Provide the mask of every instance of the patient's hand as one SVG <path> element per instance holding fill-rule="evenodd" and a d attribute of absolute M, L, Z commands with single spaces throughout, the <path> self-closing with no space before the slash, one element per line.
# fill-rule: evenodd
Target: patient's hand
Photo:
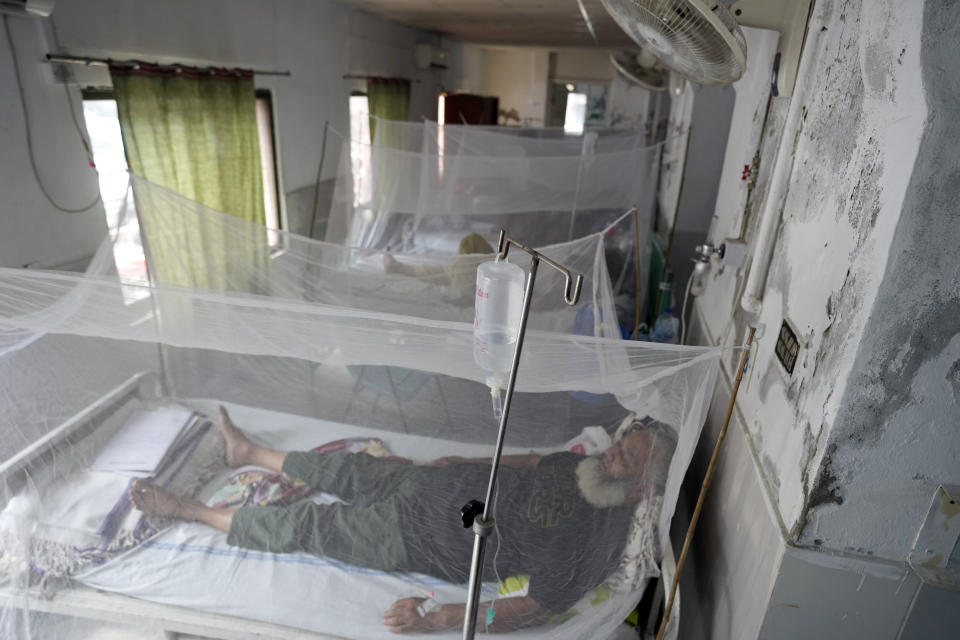
<path fill-rule="evenodd" d="M 392 633 L 429 632 L 446 628 L 443 623 L 439 614 L 439 610 L 432 611 L 421 617 L 418 611 L 418 606 L 426 600 L 425 598 L 410 597 L 397 600 L 383 615 L 383 623 Z"/>
<path fill-rule="evenodd" d="M 448 456 L 444 457 L 438 458 L 428 463 L 431 466 L 447 466 L 453 464 L 458 464 L 471 462 L 472 460 L 458 456 Z M 485 461 L 489 463 L 489 460 Z"/>

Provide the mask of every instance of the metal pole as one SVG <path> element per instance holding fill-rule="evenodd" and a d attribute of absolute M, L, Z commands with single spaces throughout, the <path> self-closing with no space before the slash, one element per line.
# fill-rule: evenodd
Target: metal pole
<path fill-rule="evenodd" d="M 532 263 L 526 282 L 515 350 L 511 366 L 493 459 L 482 513 L 473 518 L 472 526 L 475 536 L 469 580 L 468 599 L 465 610 L 462 640 L 474 640 L 482 580 L 483 564 L 486 540 L 494 529 L 493 506 L 494 492 L 516 380 L 530 309 L 537 272 L 541 261 L 562 273 L 565 278 L 564 302 L 572 307 L 578 303 L 583 279 L 582 275 L 573 276 L 570 270 L 531 248 L 506 236 L 505 232 L 501 229 L 498 248 L 498 258 L 506 259 L 511 244 L 531 255 Z M 464 511 L 477 506 L 474 500 L 464 507 Z M 463 520 L 468 523 L 468 516 Z"/>
<path fill-rule="evenodd" d="M 399 77 L 389 77 L 361 74 L 345 74 L 341 77 L 344 79 L 369 80 L 401 81 L 413 83 L 420 83 L 422 80 Z"/>
<path fill-rule="evenodd" d="M 540 258 L 539 254 L 534 254 L 530 271 L 527 278 L 516 344 L 510 374 L 505 392 L 505 397 L 491 470 L 485 497 L 483 515 L 472 524 L 475 537 L 470 574 L 467 609 L 464 623 L 463 640 L 474 640 L 475 630 L 482 580 L 484 552 L 487 538 L 493 530 L 494 520 L 492 516 L 493 506 L 493 497 L 498 469 L 500 463 L 507 425 L 529 313 Z"/>
<path fill-rule="evenodd" d="M 78 56 L 63 54 L 46 54 L 47 62 L 54 63 L 77 64 L 88 66 L 109 66 L 114 65 L 135 67 L 139 64 L 150 64 L 158 67 L 174 69 L 179 68 L 196 68 L 202 70 L 217 69 L 221 67 L 194 65 L 187 63 L 152 63 L 136 60 L 116 60 L 108 58 L 102 58 Z M 289 77 L 292 73 L 288 70 L 278 70 L 236 69 L 228 68 L 228 70 L 234 70 L 249 71 L 255 75 L 270 76 L 280 76 Z"/>
<path fill-rule="evenodd" d="M 324 125 L 321 152 L 315 183 L 314 198 L 309 226 L 308 237 L 314 239 L 315 226 L 317 217 L 318 209 L 320 186 L 325 157 L 327 137 L 329 126 L 329 120 L 326 120 Z"/>
<path fill-rule="evenodd" d="M 634 208 L 633 213 L 633 217 L 635 236 L 635 258 L 636 280 L 635 324 L 631 337 L 634 339 L 639 339 L 640 314 L 641 310 L 642 272 L 640 268 L 639 226 L 638 211 Z"/>

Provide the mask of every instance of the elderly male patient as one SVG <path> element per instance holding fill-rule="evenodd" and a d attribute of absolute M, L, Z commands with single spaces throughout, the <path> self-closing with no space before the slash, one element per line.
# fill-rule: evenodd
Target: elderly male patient
<path fill-rule="evenodd" d="M 444 458 L 422 465 L 352 453 L 285 452 L 261 447 L 247 439 L 221 407 L 219 427 L 225 440 L 227 460 L 231 466 L 256 465 L 300 479 L 316 491 L 334 494 L 347 502 L 319 505 L 306 499 L 285 507 L 211 508 L 196 500 L 178 497 L 142 480 L 131 491 L 136 506 L 147 513 L 204 523 L 228 533 L 228 544 L 271 552 L 306 552 L 381 571 L 419 572 L 457 583 L 467 582 L 474 535 L 456 517 L 461 504 L 485 493 L 491 461 Z M 497 528 L 486 555 L 485 576 L 529 575 L 527 595 L 481 604 L 480 628 L 495 633 L 543 623 L 554 613 L 565 612 L 590 589 L 598 585 L 616 568 L 626 541 L 634 505 L 646 496 L 661 492 L 676 440 L 673 429 L 650 421 L 627 431 L 615 445 L 595 457 L 566 452 L 543 455 L 504 456 L 498 480 L 495 513 Z M 420 632 L 463 627 L 464 604 L 447 604 L 425 613 L 422 598 L 403 598 L 383 614 L 383 623 L 393 632 Z"/>

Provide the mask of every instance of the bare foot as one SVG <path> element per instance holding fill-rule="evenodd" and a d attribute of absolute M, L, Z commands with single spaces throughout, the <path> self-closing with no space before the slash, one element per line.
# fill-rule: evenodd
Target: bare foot
<path fill-rule="evenodd" d="M 416 277 L 418 276 L 417 266 L 407 264 L 396 260 L 388 248 L 384 253 L 383 259 L 384 269 L 386 273 L 392 273 Z"/>
<path fill-rule="evenodd" d="M 387 273 L 393 273 L 401 271 L 400 267 L 400 263 L 394 258 L 390 251 L 388 247 L 384 253 L 383 260 L 384 268 Z"/>
<path fill-rule="evenodd" d="M 221 405 L 219 408 L 219 421 L 218 425 L 220 432 L 224 439 L 226 448 L 226 458 L 229 465 L 234 468 L 245 465 L 250 463 L 250 455 L 254 446 L 245 436 L 240 429 L 236 427 L 230 418 L 225 408 Z"/>
<path fill-rule="evenodd" d="M 137 508 L 147 514 L 183 520 L 193 520 L 193 507 L 202 506 L 198 501 L 177 496 L 142 479 L 135 481 L 130 491 L 130 497 Z"/>

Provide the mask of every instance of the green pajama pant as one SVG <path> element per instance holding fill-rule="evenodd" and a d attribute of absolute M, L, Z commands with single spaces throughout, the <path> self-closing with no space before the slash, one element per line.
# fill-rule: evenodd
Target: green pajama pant
<path fill-rule="evenodd" d="M 405 570 L 409 562 L 401 528 L 405 517 L 414 506 L 422 468 L 408 463 L 375 458 L 366 454 L 290 452 L 285 459 L 282 471 L 292 478 L 300 479 L 316 491 L 334 494 L 350 504 L 317 505 L 306 499 L 286 507 L 243 507 L 234 514 L 228 537 L 228 544 L 258 550 L 281 553 L 300 551 L 325 556 L 354 565 L 386 571 Z"/>

